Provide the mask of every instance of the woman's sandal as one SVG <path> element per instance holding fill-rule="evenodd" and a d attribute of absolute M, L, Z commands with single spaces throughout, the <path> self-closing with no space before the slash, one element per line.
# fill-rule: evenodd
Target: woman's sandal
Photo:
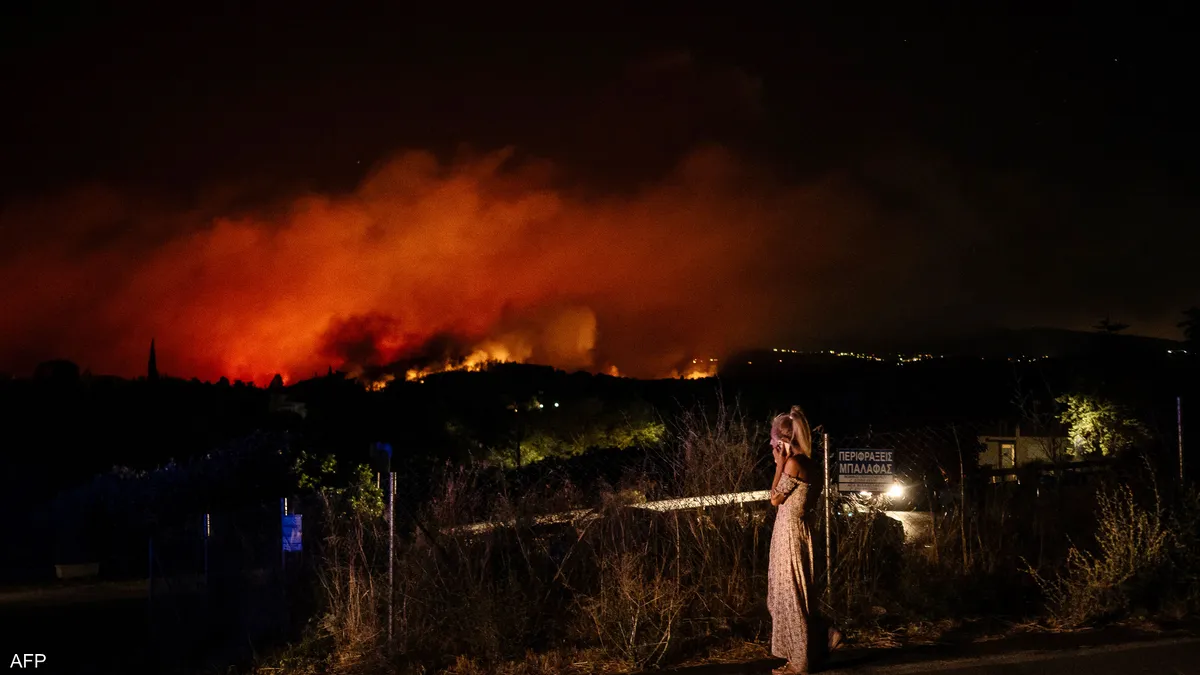
<path fill-rule="evenodd" d="M 842 645 L 844 638 L 840 630 L 834 628 L 830 629 L 829 646 L 829 651 L 832 652 L 838 649 Z"/>

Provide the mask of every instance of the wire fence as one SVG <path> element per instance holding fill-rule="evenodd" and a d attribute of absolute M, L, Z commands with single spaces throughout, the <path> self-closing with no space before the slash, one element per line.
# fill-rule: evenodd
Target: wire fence
<path fill-rule="evenodd" d="M 272 499 L 255 506 L 185 517 L 152 525 L 146 544 L 148 575 L 147 625 L 151 654 L 162 668 L 207 662 L 215 665 L 242 661 L 260 648 L 291 636 L 311 605 L 311 589 L 305 582 L 312 561 L 301 552 L 283 552 L 280 503 Z"/>
<path fill-rule="evenodd" d="M 536 643 L 589 639 L 642 666 L 661 664 L 678 642 L 734 629 L 762 639 L 770 624 L 765 602 L 774 511 L 768 505 L 761 439 L 742 432 L 697 441 L 676 456 L 649 458 L 630 468 L 616 485 L 598 492 L 542 477 L 545 495 L 528 488 L 519 494 L 485 480 L 480 472 L 457 467 L 430 481 L 434 488 L 418 502 L 402 488 L 387 490 L 383 514 L 354 515 L 328 500 L 290 506 L 290 512 L 306 514 L 303 552 L 283 552 L 280 503 L 161 524 L 150 538 L 151 598 L 148 610 L 159 650 L 183 661 L 203 652 L 216 662 L 235 660 L 253 646 L 292 636 L 318 606 L 337 641 L 363 651 L 382 643 L 396 659 L 458 653 L 498 657 L 522 653 Z M 840 623 L 860 621 L 884 608 L 956 602 L 959 613 L 989 603 L 988 611 L 1017 610 L 1030 599 L 1027 568 L 1063 558 L 1068 534 L 1087 532 L 1093 521 L 1095 482 L 1112 475 L 1111 464 L 993 466 L 987 452 L 1010 437 L 989 426 L 959 424 L 817 437 L 814 452 L 829 474 L 810 520 L 824 611 Z M 887 451 L 890 471 L 877 490 L 839 489 L 840 450 Z M 972 596 L 950 601 L 948 579 L 973 579 L 980 589 Z"/>

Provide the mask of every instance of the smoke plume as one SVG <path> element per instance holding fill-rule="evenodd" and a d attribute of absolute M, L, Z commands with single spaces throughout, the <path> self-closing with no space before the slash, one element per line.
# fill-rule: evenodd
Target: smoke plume
<path fill-rule="evenodd" d="M 0 312 L 17 320 L 0 337 L 3 359 L 29 369 L 35 360 L 64 355 L 97 372 L 140 374 L 151 337 L 157 338 L 163 371 L 212 380 L 224 376 L 264 382 L 277 372 L 299 379 L 330 367 L 358 370 L 403 360 L 470 357 L 475 352 L 500 360 L 531 361 L 567 368 L 655 376 L 686 368 L 691 359 L 717 355 L 771 333 L 771 277 L 796 272 L 779 245 L 806 229 L 798 209 L 805 193 L 772 184 L 718 147 L 692 153 L 664 180 L 633 195 L 584 196 L 553 187 L 544 163 L 514 162 L 510 149 L 445 165 L 425 152 L 403 152 L 376 168 L 351 195 L 303 195 L 271 207 L 222 215 L 154 208 L 102 189 L 72 193 L 54 203 L 9 209 L 0 221 L 11 246 L 0 262 Z M 822 237 L 810 231 L 803 239 L 818 246 Z"/>

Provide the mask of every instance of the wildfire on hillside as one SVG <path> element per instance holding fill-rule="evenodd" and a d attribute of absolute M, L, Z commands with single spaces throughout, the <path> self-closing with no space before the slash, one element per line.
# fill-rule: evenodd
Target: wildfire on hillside
<path fill-rule="evenodd" d="M 299 197 L 249 210 L 221 211 L 223 207 L 145 212 L 122 195 L 102 190 L 0 212 L 0 232 L 39 232 L 40 223 L 62 223 L 63 233 L 9 248 L 0 264 L 0 315 L 22 317 L 22 330 L 0 334 L 0 358 L 32 369 L 40 360 L 66 354 L 88 369 L 130 376 L 145 372 L 147 344 L 157 337 L 159 368 L 212 381 L 224 377 L 265 384 L 278 372 L 295 381 L 315 372 L 390 373 L 395 380 L 416 381 L 438 371 L 480 369 L 493 362 L 538 363 L 565 370 L 640 377 L 709 377 L 716 363 L 688 363 L 696 352 L 721 353 L 768 338 L 779 297 L 794 307 L 796 296 L 772 289 L 777 283 L 762 264 L 777 243 L 772 232 L 793 232 L 798 212 L 820 210 L 806 191 L 779 186 L 720 148 L 706 148 L 685 158 L 675 172 L 633 194 L 596 195 L 559 188 L 537 162 L 525 166 L 508 150 L 445 164 L 426 152 L 405 152 L 380 165 L 351 193 Z M 805 239 L 809 249 L 820 249 L 827 230 L 819 229 Z M 370 387 L 387 387 L 383 377 L 370 376 Z"/>
<path fill-rule="evenodd" d="M 717 376 L 718 369 L 718 360 L 714 358 L 708 359 L 693 359 L 691 364 L 681 376 L 684 379 L 703 379 Z"/>

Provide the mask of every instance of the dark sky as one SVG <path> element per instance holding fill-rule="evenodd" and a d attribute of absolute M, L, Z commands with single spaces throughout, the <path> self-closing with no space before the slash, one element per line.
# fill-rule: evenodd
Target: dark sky
<path fill-rule="evenodd" d="M 21 251 L 52 251 L 58 264 L 108 251 L 134 268 L 185 233 L 252 211 L 260 220 L 300 195 L 362 195 L 363 181 L 405 151 L 427 151 L 448 165 L 510 146 L 515 154 L 504 164 L 572 203 L 654 200 L 693 154 L 717 147 L 740 178 L 764 191 L 754 202 L 771 215 L 740 223 L 733 206 L 723 228 L 771 241 L 743 256 L 751 267 L 766 254 L 779 275 L 743 290 L 772 296 L 761 310 L 778 329 L 737 331 L 711 343 L 724 349 L 744 340 L 830 338 L 876 332 L 939 333 L 983 325 L 1087 327 L 1106 314 L 1133 325 L 1132 331 L 1175 338 L 1178 310 L 1200 301 L 1195 269 L 1198 154 L 1193 49 L 1183 16 L 1042 8 L 1050 17 L 1014 12 L 944 16 L 853 3 L 839 17 L 737 6 L 717 17 L 662 9 L 658 16 L 471 14 L 435 17 L 412 11 L 311 13 L 285 3 L 249 11 L 207 6 L 204 16 L 93 10 L 69 12 L 40 3 L 13 3 L 0 22 L 0 65 L 6 86 L 0 120 L 3 163 L 0 267 L 18 270 Z M 0 344 L 0 356 L 25 364 L 63 323 L 49 311 L 23 341 Z M 601 336 L 638 319 L 598 310 Z M 46 291 L 36 297 L 9 290 L 8 307 L 45 306 Z M 109 317 L 113 334 L 128 337 L 143 324 Z M 675 286 L 687 289 L 697 271 L 681 267 Z M 581 286 L 571 301 L 605 306 Z M 718 167 L 720 189 L 744 196 Z M 68 352 L 88 351 L 67 340 L 48 340 Z M 83 274 L 53 291 L 94 281 Z M 829 325 L 824 333 L 799 326 Z"/>

